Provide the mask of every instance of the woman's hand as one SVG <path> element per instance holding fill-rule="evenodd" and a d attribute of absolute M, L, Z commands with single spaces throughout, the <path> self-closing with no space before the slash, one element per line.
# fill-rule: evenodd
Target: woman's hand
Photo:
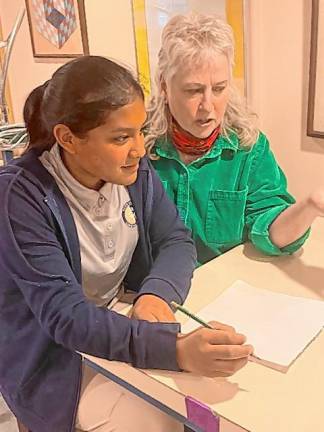
<path fill-rule="evenodd" d="M 210 322 L 214 329 L 210 329 L 201 327 L 194 331 L 188 334 L 179 334 L 176 345 L 177 361 L 180 368 L 187 371 L 210 377 L 224 377 L 232 375 L 246 364 L 249 356 L 253 351 L 252 345 L 243 345 L 246 339 L 244 335 L 237 333 L 234 328 L 214 322 Z"/>
<path fill-rule="evenodd" d="M 282 248 L 292 243 L 301 237 L 309 228 L 317 217 L 324 216 L 324 187 L 319 187 L 314 190 L 304 199 L 290 206 L 280 213 L 272 223 L 269 228 L 270 239 L 277 247 Z"/>
<path fill-rule="evenodd" d="M 155 295 L 146 294 L 139 297 L 129 314 L 129 317 L 142 320 L 146 320 L 152 322 L 176 322 L 174 314 L 168 303 Z"/>
<path fill-rule="evenodd" d="M 320 187 L 312 191 L 312 192 L 309 197 L 308 202 L 311 207 L 316 211 L 318 217 L 319 216 L 324 216 L 324 187 Z"/>

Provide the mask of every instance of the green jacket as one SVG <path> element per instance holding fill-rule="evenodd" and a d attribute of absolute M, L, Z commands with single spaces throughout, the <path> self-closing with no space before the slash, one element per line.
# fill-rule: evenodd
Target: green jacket
<path fill-rule="evenodd" d="M 270 255 L 290 254 L 297 250 L 304 242 L 308 236 L 309 232 L 293 243 L 281 249 L 274 245 L 269 238 L 269 226 L 278 215 L 296 200 L 286 191 L 287 184 L 285 176 L 277 164 L 266 137 L 261 132 L 259 138 L 252 148 L 248 150 L 240 148 L 237 136 L 232 134 L 229 140 L 222 136 L 218 137 L 211 151 L 188 165 L 182 163 L 172 143 L 164 139 L 158 140 L 155 146 L 155 150 L 160 159 L 152 161 L 169 196 L 178 207 L 181 218 L 191 231 L 196 245 L 198 256 L 198 263 L 202 264 L 238 245 L 249 240 L 261 251 Z"/>

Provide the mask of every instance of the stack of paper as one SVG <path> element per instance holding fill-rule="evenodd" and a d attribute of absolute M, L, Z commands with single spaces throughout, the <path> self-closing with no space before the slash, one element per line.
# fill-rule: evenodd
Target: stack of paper
<path fill-rule="evenodd" d="M 262 360 L 268 366 L 281 370 L 285 370 L 320 332 L 324 325 L 324 301 L 291 296 L 253 287 L 242 281 L 236 281 L 231 287 L 227 289 L 213 302 L 196 314 L 205 321 L 218 321 L 235 327 L 236 331 L 244 334 L 247 338 L 247 342 L 254 346 L 254 357 Z M 182 328 L 182 332 L 188 332 L 199 326 L 195 321 L 189 320 Z"/>

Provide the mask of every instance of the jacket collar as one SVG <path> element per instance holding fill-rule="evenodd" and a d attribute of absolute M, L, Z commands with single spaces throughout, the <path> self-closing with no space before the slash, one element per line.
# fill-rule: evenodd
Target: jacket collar
<path fill-rule="evenodd" d="M 4 169 L 14 165 L 23 169 L 28 173 L 32 174 L 37 180 L 44 192 L 44 198 L 43 200 L 50 209 L 56 220 L 61 230 L 66 246 L 72 268 L 79 282 L 81 283 L 81 268 L 80 247 L 76 228 L 71 211 L 64 196 L 58 187 L 54 179 L 39 160 L 37 154 L 34 150 L 30 150 L 19 158 L 14 160 L 8 165 Z M 144 221 L 141 216 L 145 218 L 150 214 L 150 209 L 153 199 L 153 187 L 151 184 L 151 177 L 149 174 L 150 169 L 147 157 L 143 157 L 140 162 L 138 175 L 138 179 L 142 181 L 137 181 L 128 187 L 129 192 L 136 212 L 139 217 L 140 230 L 144 233 Z M 142 183 L 144 178 L 147 183 L 147 195 L 144 201 L 142 195 Z M 142 214 L 142 208 L 145 202 L 145 208 Z M 140 236 L 143 242 L 144 237 Z"/>
<path fill-rule="evenodd" d="M 69 259 L 71 266 L 79 282 L 81 282 L 81 262 L 79 241 L 75 224 L 70 208 L 64 196 L 57 185 L 54 179 L 38 159 L 38 155 L 34 150 L 30 150 L 19 158 L 11 162 L 8 168 L 10 168 L 10 165 L 14 165 L 23 169 L 27 175 L 32 175 L 34 182 L 36 180 L 42 189 L 44 194 L 43 201 L 51 211 L 59 226 L 65 243 Z"/>

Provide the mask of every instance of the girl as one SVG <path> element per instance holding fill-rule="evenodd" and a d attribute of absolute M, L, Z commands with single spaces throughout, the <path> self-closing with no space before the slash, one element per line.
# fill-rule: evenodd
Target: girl
<path fill-rule="evenodd" d="M 59 68 L 50 80 L 33 91 L 25 102 L 24 115 L 29 135 L 29 145 L 26 154 L 0 171 L 0 198 L 2 205 L 0 216 L 0 270 L 2 277 L 0 296 L 0 390 L 12 411 L 33 432 L 69 432 L 75 429 L 108 432 L 112 431 L 143 430 L 142 417 L 147 421 L 146 430 L 157 430 L 163 424 L 162 414 L 131 397 L 113 383 L 82 366 L 78 351 L 109 359 L 132 363 L 135 367 L 194 371 L 208 376 L 229 375 L 244 365 L 252 348 L 244 343 L 244 337 L 227 326 L 215 325 L 219 330 L 200 329 L 187 335 L 181 335 L 169 305 L 172 300 L 182 303 L 187 295 L 195 262 L 195 251 L 187 231 L 178 218 L 175 207 L 167 198 L 161 184 L 144 157 L 143 126 L 146 119 L 142 89 L 129 72 L 112 61 L 96 56 L 79 58 Z M 118 297 L 122 289 L 133 290 L 137 295 L 130 318 L 108 309 L 111 301 Z M 140 414 L 135 418 L 129 410 L 136 405 Z M 166 421 L 165 430 L 176 430 L 176 426 Z"/>

